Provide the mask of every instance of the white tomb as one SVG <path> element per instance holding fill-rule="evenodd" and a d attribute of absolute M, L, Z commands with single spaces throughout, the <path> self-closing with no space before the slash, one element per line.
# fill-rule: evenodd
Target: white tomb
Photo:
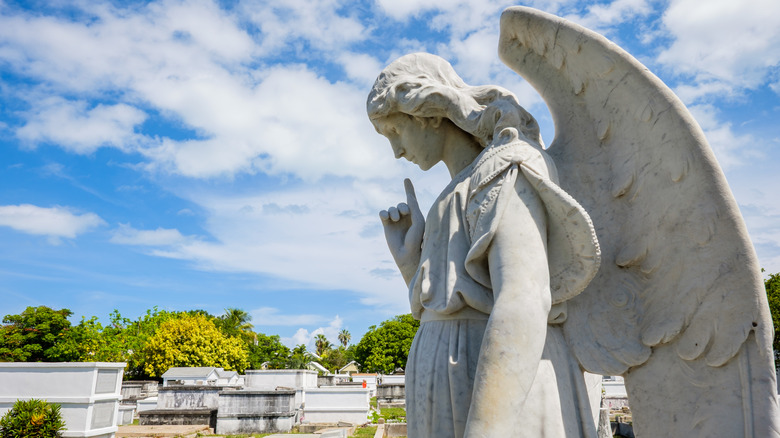
<path fill-rule="evenodd" d="M 382 375 L 381 380 L 381 384 L 405 384 L 405 374 L 391 374 L 387 375 Z"/>
<path fill-rule="evenodd" d="M 306 401 L 304 407 L 304 416 L 303 421 L 309 423 L 334 423 L 345 422 L 355 424 L 366 424 L 369 410 L 369 388 L 353 387 L 322 387 L 306 389 Z"/>
<path fill-rule="evenodd" d="M 12 363 L 0 363 L 0 415 L 6 414 L 17 400 L 41 399 L 61 405 L 61 413 L 67 429 L 62 436 L 66 438 L 86 437 L 95 438 L 113 438 L 117 430 L 118 411 L 121 392 L 122 374 L 126 364 L 122 363 L 88 362 L 84 363 L 42 363 L 14 362 Z"/>
<path fill-rule="evenodd" d="M 351 376 L 353 382 L 361 383 L 365 382 L 365 386 L 370 392 L 370 397 L 376 396 L 377 387 L 378 381 L 378 375 L 375 373 L 353 373 Z"/>
<path fill-rule="evenodd" d="M 151 397 L 146 399 L 136 400 L 136 412 L 139 413 L 144 411 L 153 410 L 157 408 L 158 398 L 157 396 Z"/>
<path fill-rule="evenodd" d="M 317 381 L 318 373 L 310 370 L 299 370 L 283 369 L 281 370 L 247 370 L 244 379 L 244 389 L 249 390 L 259 390 L 264 391 L 280 389 L 291 389 L 296 391 L 294 402 L 294 409 L 300 409 L 305 400 L 305 393 L 311 388 L 317 388 Z"/>

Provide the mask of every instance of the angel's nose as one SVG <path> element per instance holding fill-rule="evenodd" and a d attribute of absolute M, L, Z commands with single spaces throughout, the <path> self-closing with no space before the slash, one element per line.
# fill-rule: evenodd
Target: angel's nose
<path fill-rule="evenodd" d="M 392 150 L 393 148 L 394 155 L 396 159 L 399 159 L 404 156 L 405 152 L 404 148 L 400 145 L 399 146 L 398 142 L 392 141 L 391 144 Z"/>

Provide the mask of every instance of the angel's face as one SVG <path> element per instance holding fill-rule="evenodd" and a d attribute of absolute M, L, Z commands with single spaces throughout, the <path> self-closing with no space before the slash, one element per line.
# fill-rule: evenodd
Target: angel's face
<path fill-rule="evenodd" d="M 416 164 L 423 170 L 429 169 L 442 160 L 445 147 L 445 132 L 441 128 L 440 123 L 430 123 L 402 113 L 396 113 L 373 121 L 378 132 L 386 137 L 390 141 L 395 157 L 399 159 L 403 157 Z"/>

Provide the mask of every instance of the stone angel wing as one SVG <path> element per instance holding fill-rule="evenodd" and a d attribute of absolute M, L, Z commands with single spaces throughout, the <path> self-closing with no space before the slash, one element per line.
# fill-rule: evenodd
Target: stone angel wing
<path fill-rule="evenodd" d="M 602 250 L 602 266 L 585 291 L 568 302 L 568 318 L 564 324 L 565 337 L 582 367 L 595 374 L 624 375 L 637 436 L 780 437 L 775 378 L 771 345 L 773 330 L 757 258 L 731 192 L 700 128 L 678 98 L 642 64 L 604 37 L 558 17 L 529 8 L 514 7 L 502 14 L 499 53 L 504 62 L 531 83 L 546 101 L 555 121 L 556 136 L 548 151 L 558 167 L 562 188 L 578 200 L 591 215 Z"/>

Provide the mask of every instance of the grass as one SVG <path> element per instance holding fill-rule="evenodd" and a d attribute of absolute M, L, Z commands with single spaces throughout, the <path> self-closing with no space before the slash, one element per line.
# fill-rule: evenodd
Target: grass
<path fill-rule="evenodd" d="M 354 435 L 352 435 L 348 438 L 372 438 L 376 432 L 377 428 L 376 426 L 365 426 L 360 428 L 356 429 Z"/>
<path fill-rule="evenodd" d="M 400 421 L 402 422 L 406 420 L 406 414 L 405 409 L 401 408 L 395 408 L 390 407 L 386 408 L 382 408 L 380 412 L 380 417 L 384 418 L 387 422 L 389 420 Z"/>

